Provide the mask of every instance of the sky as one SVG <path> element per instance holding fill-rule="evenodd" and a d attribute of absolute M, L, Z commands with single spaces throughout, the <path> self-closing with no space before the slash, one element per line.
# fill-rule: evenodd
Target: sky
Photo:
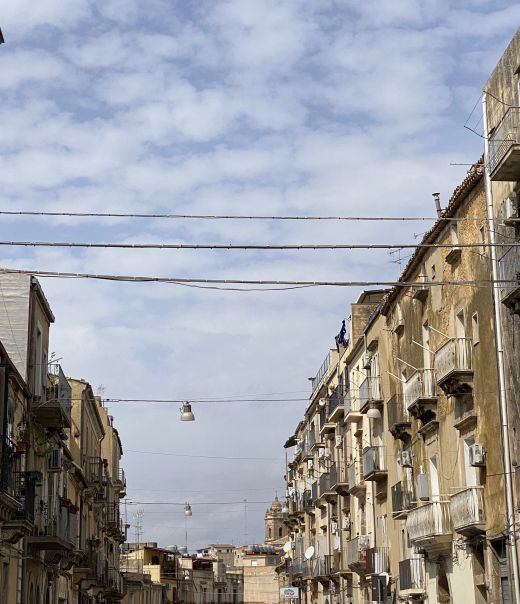
<path fill-rule="evenodd" d="M 6 42 L 0 49 L 0 187 L 3 210 L 139 213 L 397 216 L 435 216 L 432 193 L 440 191 L 442 204 L 483 150 L 482 139 L 463 126 L 468 119 L 478 128 L 480 90 L 520 22 L 520 5 L 514 1 L 380 0 L 76 0 L 72 3 L 58 0 L 7 0 L 0 11 L 0 23 Z M 136 509 L 143 508 L 144 539 L 166 545 L 188 543 L 191 550 L 213 542 L 252 543 L 263 540 L 263 514 L 276 493 L 283 496 L 284 444 L 303 414 L 310 391 L 308 378 L 316 374 L 360 288 L 310 288 L 290 291 L 234 292 L 167 285 L 40 279 L 56 318 L 50 342 L 67 375 L 87 379 L 104 398 L 151 399 L 253 398 L 300 399 L 280 402 L 193 403 L 196 422 L 179 422 L 178 403 L 108 403 L 123 442 L 128 488 L 127 518 L 132 525 Z M 8 268 L 193 278 L 324 280 L 395 280 L 408 255 L 374 251 L 248 251 L 57 249 L 0 246 L 0 264 Z M 414 243 L 431 223 L 222 221 L 189 220 L 24 218 L 0 216 L 0 240 L 165 243 Z M 182 503 L 192 504 L 193 517 L 184 518 Z"/>

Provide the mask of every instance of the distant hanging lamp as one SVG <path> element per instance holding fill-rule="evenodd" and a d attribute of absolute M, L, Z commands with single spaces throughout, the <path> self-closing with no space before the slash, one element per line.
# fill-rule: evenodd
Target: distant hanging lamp
<path fill-rule="evenodd" d="M 188 503 L 186 503 L 184 509 L 184 514 L 187 518 L 188 517 L 192 516 L 192 509 L 190 504 Z"/>
<path fill-rule="evenodd" d="M 184 401 L 182 408 L 180 409 L 181 413 L 180 420 L 183 421 L 195 421 L 195 417 L 192 411 L 190 403 L 186 401 L 185 403 Z"/>
<path fill-rule="evenodd" d="M 371 405 L 367 412 L 367 417 L 370 419 L 381 419 L 381 413 L 379 409 L 375 406 Z"/>

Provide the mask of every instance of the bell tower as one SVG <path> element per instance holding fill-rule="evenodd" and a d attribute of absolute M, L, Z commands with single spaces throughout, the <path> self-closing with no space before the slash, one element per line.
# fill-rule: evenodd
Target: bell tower
<path fill-rule="evenodd" d="M 265 512 L 265 543 L 268 544 L 280 541 L 285 541 L 288 535 L 287 528 L 283 520 L 282 506 L 277 496 L 272 503 L 270 508 Z"/>

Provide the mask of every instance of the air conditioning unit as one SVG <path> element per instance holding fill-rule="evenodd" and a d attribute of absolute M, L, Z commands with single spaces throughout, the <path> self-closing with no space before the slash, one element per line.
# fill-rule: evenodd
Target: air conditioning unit
<path fill-rule="evenodd" d="M 400 453 L 399 457 L 401 466 L 407 468 L 412 468 L 413 466 L 413 460 L 412 453 L 410 449 L 405 449 L 400 452 Z"/>
<path fill-rule="evenodd" d="M 519 210 L 518 199 L 516 195 L 512 194 L 504 200 L 503 205 L 503 210 L 504 224 L 508 226 L 514 226 L 519 223 Z"/>
<path fill-rule="evenodd" d="M 469 447 L 469 457 L 470 465 L 478 467 L 479 466 L 485 466 L 486 462 L 485 460 L 486 454 L 484 446 L 480 444 L 475 443 Z"/>
<path fill-rule="evenodd" d="M 364 369 L 370 369 L 372 356 L 370 353 L 365 353 L 363 356 L 362 360 L 362 364 Z"/>
<path fill-rule="evenodd" d="M 335 437 L 335 446 L 339 448 L 342 446 L 343 438 L 341 434 L 336 434 Z"/>
<path fill-rule="evenodd" d="M 53 448 L 50 452 L 48 458 L 48 471 L 61 471 L 62 469 L 63 452 L 61 448 Z"/>

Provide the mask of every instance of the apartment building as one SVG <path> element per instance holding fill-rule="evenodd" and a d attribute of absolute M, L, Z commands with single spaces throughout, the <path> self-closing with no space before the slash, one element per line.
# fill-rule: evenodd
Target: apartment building
<path fill-rule="evenodd" d="M 519 540 L 520 512 L 520 368 L 519 362 L 520 310 L 520 166 L 520 29 L 511 41 L 483 88 L 483 117 L 485 144 L 486 188 L 491 239 L 497 246 L 494 251 L 494 275 L 503 282 L 498 283 L 495 295 L 501 387 L 501 418 L 503 437 L 508 446 L 504 448 L 504 458 L 507 505 L 508 537 L 504 554 L 507 559 L 508 571 L 512 579 L 512 592 L 520 602 L 520 544 Z"/>
<path fill-rule="evenodd" d="M 124 588 L 118 565 L 119 547 L 124 538 L 124 531 L 115 531 L 106 516 L 109 501 L 115 501 L 125 489 L 114 467 L 115 456 L 102 460 L 102 442 L 105 437 L 114 451 L 113 440 L 117 434 L 100 402 L 86 383 L 67 379 L 61 367 L 48 352 L 49 332 L 54 317 L 38 281 L 29 275 L 1 274 L 0 291 L 5 313 L 0 325 L 0 401 L 2 425 L 1 475 L 0 486 L 1 541 L 0 593 L 5 604 L 91 604 L 101 598 L 110 603 L 121 600 Z M 100 462 L 94 471 L 91 459 L 96 455 Z"/>
<path fill-rule="evenodd" d="M 365 292 L 351 307 L 349 337 L 329 353 L 313 381 L 310 402 L 303 419 L 285 445 L 294 451 L 286 473 L 289 514 L 286 521 L 291 533 L 291 550 L 287 564 L 293 585 L 300 586 L 304 603 L 343 602 L 347 603 L 384 602 L 413 599 L 434 602 L 508 602 L 511 574 L 507 558 L 507 521 L 500 425 L 497 358 L 495 348 L 491 278 L 483 166 L 479 161 L 456 190 L 443 213 L 410 260 L 400 279 L 404 284 L 384 292 Z M 467 248 L 464 244 L 482 241 L 482 246 Z"/>

